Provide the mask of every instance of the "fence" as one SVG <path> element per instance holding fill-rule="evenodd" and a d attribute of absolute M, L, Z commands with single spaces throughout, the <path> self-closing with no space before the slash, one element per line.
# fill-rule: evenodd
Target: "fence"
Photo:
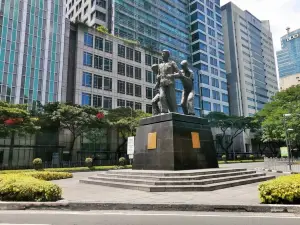
<path fill-rule="evenodd" d="M 230 152 L 229 154 L 228 152 L 228 156 L 227 160 L 236 160 L 238 155 L 239 157 L 240 155 L 240 159 L 245 160 L 250 159 L 250 155 L 253 155 L 255 159 L 262 159 L 262 155 L 259 153 L 247 153 L 235 152 L 237 153 Z M 222 160 L 222 156 L 227 154 L 218 152 L 217 154 L 217 158 L 220 160 Z"/>
<path fill-rule="evenodd" d="M 291 171 L 290 171 L 289 160 L 288 158 L 266 158 L 265 156 L 264 161 L 264 168 L 267 169 L 286 172 L 298 172 L 300 173 L 300 160 L 299 158 L 295 158 L 291 159 Z"/>

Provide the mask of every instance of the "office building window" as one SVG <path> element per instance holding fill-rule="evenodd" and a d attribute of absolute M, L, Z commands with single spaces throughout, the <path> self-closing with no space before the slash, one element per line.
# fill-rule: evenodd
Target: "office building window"
<path fill-rule="evenodd" d="M 106 9 L 106 0 L 96 0 L 96 5 L 97 5 L 105 9 Z"/>
<path fill-rule="evenodd" d="M 152 64 L 151 59 L 151 55 L 145 54 L 145 64 L 149 66 L 153 65 Z"/>
<path fill-rule="evenodd" d="M 82 105 L 91 105 L 91 94 L 87 93 L 82 93 Z"/>
<path fill-rule="evenodd" d="M 212 82 L 212 86 L 219 88 L 219 80 L 214 78 L 211 78 Z"/>
<path fill-rule="evenodd" d="M 133 60 L 133 49 L 128 47 L 126 49 L 126 58 L 130 60 Z"/>
<path fill-rule="evenodd" d="M 200 68 L 200 70 L 204 71 L 208 71 L 208 65 L 207 65 L 203 63 L 201 63 Z"/>
<path fill-rule="evenodd" d="M 207 97 L 210 98 L 210 89 L 202 87 L 201 90 L 201 94 L 203 97 Z"/>
<path fill-rule="evenodd" d="M 118 44 L 118 56 L 124 58 L 125 58 L 125 46 Z"/>
<path fill-rule="evenodd" d="M 210 111 L 211 111 L 211 103 L 207 101 L 202 101 L 202 106 L 203 110 Z"/>
<path fill-rule="evenodd" d="M 146 107 L 146 113 L 152 114 L 152 105 L 147 104 Z"/>
<path fill-rule="evenodd" d="M 117 87 L 117 92 L 123 94 L 125 94 L 125 81 L 118 80 Z"/>
<path fill-rule="evenodd" d="M 148 87 L 146 87 L 146 98 L 150 100 L 152 100 L 153 96 L 153 89 Z"/>
<path fill-rule="evenodd" d="M 153 57 L 152 60 L 153 60 L 153 64 L 159 64 L 159 61 L 157 57 Z"/>
<path fill-rule="evenodd" d="M 140 80 L 141 80 L 141 68 L 135 67 L 135 79 Z"/>
<path fill-rule="evenodd" d="M 214 29 L 213 29 L 209 27 L 208 28 L 208 34 L 212 36 L 213 37 L 215 37 L 215 33 Z"/>
<path fill-rule="evenodd" d="M 214 56 L 217 56 L 217 52 L 215 48 L 210 47 L 209 50 L 210 54 Z"/>
<path fill-rule="evenodd" d="M 105 22 L 106 20 L 106 14 L 99 11 L 96 11 L 96 18 L 100 20 Z"/>
<path fill-rule="evenodd" d="M 135 51 L 135 61 L 141 63 L 141 52 L 136 50 Z"/>
<path fill-rule="evenodd" d="M 226 76 L 226 73 L 222 71 L 220 71 L 220 77 L 224 78 L 228 78 Z"/>
<path fill-rule="evenodd" d="M 227 83 L 223 81 L 221 81 L 221 87 L 223 90 L 227 90 Z"/>
<path fill-rule="evenodd" d="M 129 77 L 133 78 L 133 66 L 129 65 L 126 65 L 126 76 Z"/>
<path fill-rule="evenodd" d="M 221 112 L 221 108 L 220 104 L 218 104 L 214 103 L 213 106 L 213 111 L 217 112 Z"/>
<path fill-rule="evenodd" d="M 87 72 L 83 72 L 82 81 L 82 86 L 89 87 L 91 87 L 92 83 L 92 74 Z"/>
<path fill-rule="evenodd" d="M 112 60 L 107 58 L 105 58 L 104 61 L 104 70 L 110 72 L 112 72 Z"/>
<path fill-rule="evenodd" d="M 218 69 L 211 67 L 211 73 L 214 75 L 218 76 Z"/>
<path fill-rule="evenodd" d="M 84 52 L 83 57 L 83 65 L 92 67 L 93 55 L 90 53 Z"/>
<path fill-rule="evenodd" d="M 225 65 L 225 63 L 220 61 L 219 60 L 220 67 L 221 69 L 226 70 Z"/>
<path fill-rule="evenodd" d="M 218 100 L 220 100 L 220 93 L 218 91 L 214 91 L 213 89 L 212 93 L 213 99 Z"/>
<path fill-rule="evenodd" d="M 103 38 L 99 37 L 96 36 L 95 39 L 95 49 L 97 49 L 103 51 Z"/>
<path fill-rule="evenodd" d="M 84 45 L 91 47 L 93 47 L 93 35 L 88 33 L 84 33 Z"/>
<path fill-rule="evenodd" d="M 93 83 L 94 88 L 98 89 L 102 89 L 102 76 L 96 75 L 94 75 L 94 85 Z"/>
<path fill-rule="evenodd" d="M 132 96 L 133 96 L 133 84 L 132 83 L 126 82 L 126 94 Z"/>
<path fill-rule="evenodd" d="M 117 107 L 125 107 L 126 103 L 125 100 L 121 99 L 117 99 Z"/>
<path fill-rule="evenodd" d="M 207 24 L 212 27 L 216 27 L 215 26 L 214 20 L 213 20 L 209 18 L 207 18 Z"/>
<path fill-rule="evenodd" d="M 94 55 L 94 68 L 101 69 L 102 71 L 103 67 L 103 57 L 96 55 Z"/>
<path fill-rule="evenodd" d="M 227 114 L 228 116 L 229 114 L 229 107 L 227 106 L 223 106 L 223 113 Z"/>
<path fill-rule="evenodd" d="M 137 97 L 141 97 L 141 93 L 142 95 L 141 90 L 142 89 L 141 85 L 139 85 L 135 84 L 135 96 Z"/>
<path fill-rule="evenodd" d="M 134 102 L 132 101 L 126 101 L 126 107 L 133 109 L 134 109 Z"/>
<path fill-rule="evenodd" d="M 124 75 L 125 77 L 125 63 L 118 62 L 118 68 L 117 68 L 119 76 L 120 75 Z"/>
<path fill-rule="evenodd" d="M 222 101 L 227 102 L 229 101 L 228 96 L 227 94 L 222 94 Z"/>
<path fill-rule="evenodd" d="M 98 107 L 101 108 L 102 106 L 102 96 L 97 95 L 93 95 L 93 105 L 94 107 Z"/>
<path fill-rule="evenodd" d="M 135 110 L 142 110 L 142 104 L 138 102 L 135 102 Z"/>
<path fill-rule="evenodd" d="M 153 83 L 152 78 L 153 78 L 152 73 L 151 71 L 146 70 L 146 82 Z"/>
<path fill-rule="evenodd" d="M 108 91 L 112 91 L 112 78 L 104 77 L 104 90 Z"/>
<path fill-rule="evenodd" d="M 104 97 L 103 100 L 103 109 L 108 109 L 106 110 L 111 109 L 112 109 L 112 98 L 110 97 Z"/>
<path fill-rule="evenodd" d="M 105 40 L 105 52 L 110 53 L 114 52 L 113 51 L 113 42 L 111 41 Z"/>
<path fill-rule="evenodd" d="M 210 64 L 217 67 L 218 65 L 218 60 L 212 57 L 210 57 Z"/>
<path fill-rule="evenodd" d="M 209 76 L 203 74 L 202 73 L 200 77 L 201 83 L 208 84 L 209 85 L 210 84 L 209 81 Z"/>

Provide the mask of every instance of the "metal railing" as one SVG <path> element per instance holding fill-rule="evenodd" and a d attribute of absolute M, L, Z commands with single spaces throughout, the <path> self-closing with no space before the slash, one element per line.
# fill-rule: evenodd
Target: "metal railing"
<path fill-rule="evenodd" d="M 290 171 L 289 164 L 289 159 L 287 158 L 269 158 L 265 157 L 264 160 L 264 169 L 268 169 L 273 170 L 287 172 L 299 172 L 300 174 L 300 159 L 298 158 L 293 158 L 291 161 L 291 169 Z"/>

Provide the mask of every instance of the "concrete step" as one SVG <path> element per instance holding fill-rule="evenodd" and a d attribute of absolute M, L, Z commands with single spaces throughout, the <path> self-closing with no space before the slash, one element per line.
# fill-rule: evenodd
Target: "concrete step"
<path fill-rule="evenodd" d="M 231 176 L 214 178 L 210 178 L 201 180 L 193 180 L 177 181 L 179 180 L 173 181 L 158 181 L 149 179 L 149 180 L 134 179 L 122 178 L 104 177 L 96 176 L 90 177 L 87 179 L 95 180 L 99 180 L 111 182 L 116 182 L 123 183 L 121 182 L 128 183 L 137 184 L 154 185 L 158 186 L 169 185 L 203 185 L 208 184 L 228 181 L 233 180 L 247 179 L 253 177 L 265 176 L 265 174 L 263 173 L 250 173 L 252 174 L 247 174 Z"/>
<path fill-rule="evenodd" d="M 107 174 L 116 175 L 123 175 L 121 176 L 128 175 L 137 175 L 144 176 L 163 177 L 169 177 L 174 176 L 178 177 L 185 176 L 191 176 L 204 175 L 221 173 L 247 171 L 247 169 L 238 168 L 228 169 L 229 168 L 223 169 L 217 168 L 215 169 L 210 169 L 196 170 L 176 171 L 168 171 L 140 170 L 110 170 L 106 172 Z"/>
<path fill-rule="evenodd" d="M 136 184 L 120 182 L 114 182 L 99 180 L 94 180 L 90 179 L 80 180 L 81 183 L 98 185 L 114 187 L 119 188 L 131 189 L 144 191 L 151 192 L 175 192 L 198 191 L 211 191 L 242 185 L 260 182 L 275 178 L 275 176 L 258 176 L 240 180 L 233 180 L 224 182 L 202 185 L 174 185 L 158 186 L 150 185 Z"/>
<path fill-rule="evenodd" d="M 188 176 L 168 176 L 170 177 L 157 176 L 129 175 L 117 175 L 109 173 L 103 173 L 96 175 L 100 177 L 112 178 L 116 178 L 140 180 L 144 180 L 161 181 L 178 181 L 199 180 L 216 178 L 221 177 L 225 177 L 241 175 L 252 174 L 256 173 L 257 172 L 253 170 L 253 171 L 250 170 L 248 171 L 228 172 L 224 173 L 220 173 L 204 175 Z"/>

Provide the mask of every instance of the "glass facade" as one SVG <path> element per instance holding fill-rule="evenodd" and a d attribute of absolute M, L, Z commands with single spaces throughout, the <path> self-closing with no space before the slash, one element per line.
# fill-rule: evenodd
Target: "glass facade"
<path fill-rule="evenodd" d="M 206 114 L 212 111 L 221 111 L 229 115 L 229 105 L 228 101 L 222 101 L 221 96 L 228 96 L 227 85 L 224 51 L 224 46 L 222 26 L 222 17 L 220 7 L 220 1 L 214 0 L 190 0 L 189 6 L 190 10 L 190 21 L 192 56 L 193 66 L 199 70 L 200 78 L 199 86 L 202 92 L 201 96 L 202 108 L 202 113 Z"/>
<path fill-rule="evenodd" d="M 115 0 L 114 3 L 115 15 L 114 34 L 129 39 L 138 40 L 141 44 L 143 46 L 156 51 L 160 51 L 167 48 L 171 53 L 172 57 L 178 62 L 189 58 L 190 54 L 189 29 L 188 0 L 178 0 L 174 1 L 160 0 L 146 0 L 142 1 L 138 0 Z"/>
<path fill-rule="evenodd" d="M 300 29 L 298 29 L 286 35 L 281 38 L 281 45 L 282 49 L 279 51 L 277 51 L 277 57 L 279 72 L 279 76 L 282 77 L 300 73 Z"/>
<path fill-rule="evenodd" d="M 21 0 L 0 0 L 0 10 L 1 14 L 0 25 L 0 44 L 1 48 L 0 55 L 0 99 L 8 102 L 17 103 L 27 103 L 31 106 L 36 104 L 38 101 L 43 103 L 57 101 L 61 101 L 61 85 L 59 82 L 62 75 L 62 39 L 65 27 L 64 15 L 65 9 L 64 2 L 59 0 L 51 0 L 47 1 L 41 0 L 31 0 L 25 1 Z"/>

